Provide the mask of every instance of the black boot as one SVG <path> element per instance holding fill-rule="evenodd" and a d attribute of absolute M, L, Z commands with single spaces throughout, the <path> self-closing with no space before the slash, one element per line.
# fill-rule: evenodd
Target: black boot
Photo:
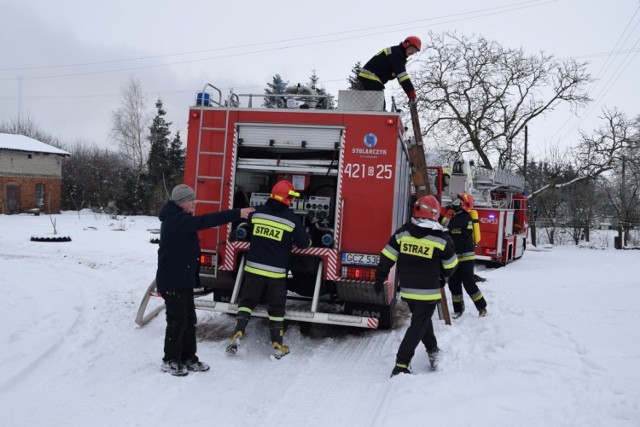
<path fill-rule="evenodd" d="M 411 374 L 409 364 L 397 363 L 396 364 L 391 373 L 391 377 L 393 377 L 399 374 Z"/>
<path fill-rule="evenodd" d="M 239 348 L 241 342 L 244 337 L 244 332 L 247 325 L 249 321 L 251 314 L 247 312 L 242 311 L 237 314 L 236 318 L 236 322 L 234 330 L 234 334 L 230 342 L 226 348 L 226 352 L 232 354 L 236 354 Z"/>
<path fill-rule="evenodd" d="M 288 346 L 283 345 L 284 327 L 284 322 L 280 321 L 270 321 L 270 337 L 272 342 L 273 352 L 273 356 L 276 359 L 280 359 L 286 355 L 290 352 Z"/>
<path fill-rule="evenodd" d="M 439 348 L 434 349 L 436 350 L 429 350 L 427 351 L 429 363 L 430 363 L 430 369 L 435 372 L 438 368 L 439 356 L 439 352 L 440 352 Z"/>
<path fill-rule="evenodd" d="M 462 295 L 458 297 L 454 296 L 453 299 L 453 306 L 454 312 L 452 316 L 453 320 L 458 318 L 462 315 L 465 310 L 465 306 Z"/>

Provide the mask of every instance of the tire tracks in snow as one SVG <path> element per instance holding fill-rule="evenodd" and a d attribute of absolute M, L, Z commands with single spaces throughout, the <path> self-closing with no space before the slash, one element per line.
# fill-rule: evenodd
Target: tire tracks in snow
<path fill-rule="evenodd" d="M 356 331 L 356 335 L 341 338 L 299 339 L 294 353 L 281 361 L 283 373 L 286 368 L 287 377 L 281 390 L 274 390 L 280 395 L 276 405 L 268 414 L 265 420 L 266 425 L 286 424 L 288 423 L 299 424 L 301 413 L 304 417 L 304 424 L 309 426 L 332 425 L 371 425 L 370 417 L 380 405 L 380 401 L 384 396 L 388 379 L 386 375 L 390 365 L 389 352 L 395 353 L 396 341 L 392 331 Z M 290 402 L 302 402 L 306 402 L 305 407 L 293 408 Z M 354 401 L 358 403 L 356 407 L 352 406 Z M 353 399 L 354 395 L 362 398 Z"/>

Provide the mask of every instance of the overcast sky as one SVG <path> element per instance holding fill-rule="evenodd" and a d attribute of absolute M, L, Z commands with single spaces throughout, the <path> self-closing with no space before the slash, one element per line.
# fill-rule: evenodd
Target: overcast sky
<path fill-rule="evenodd" d="M 599 79 L 590 89 L 594 104 L 573 115 L 567 109 L 558 109 L 545 118 L 537 119 L 529 128 L 531 150 L 540 153 L 560 140 L 564 145 L 576 140 L 578 129 L 590 131 L 597 127 L 603 106 L 618 107 L 630 117 L 639 115 L 640 86 L 636 80 L 640 72 L 640 0 L 500 0 L 440 2 L 417 1 L 401 3 L 387 1 L 351 2 L 332 0 L 305 2 L 286 0 L 271 2 L 252 0 L 225 2 L 207 0 L 103 1 L 81 0 L 0 0 L 0 123 L 30 117 L 39 128 L 69 144 L 80 142 L 108 147 L 112 113 L 121 102 L 121 91 L 131 77 L 140 81 L 149 99 L 150 110 L 158 96 L 162 99 L 174 129 L 185 135 L 188 110 L 197 92 L 208 82 L 226 91 L 231 88 L 240 93 L 261 93 L 276 72 L 291 83 L 306 82 L 314 68 L 324 87 L 333 95 L 348 86 L 346 80 L 355 62 L 365 62 L 382 47 L 395 45 L 408 35 L 426 36 L 427 31 L 457 31 L 467 35 L 480 34 L 506 47 L 520 48 L 532 54 L 542 51 L 560 58 L 574 57 L 590 62 L 589 72 Z M 398 84 L 389 82 L 387 93 Z"/>

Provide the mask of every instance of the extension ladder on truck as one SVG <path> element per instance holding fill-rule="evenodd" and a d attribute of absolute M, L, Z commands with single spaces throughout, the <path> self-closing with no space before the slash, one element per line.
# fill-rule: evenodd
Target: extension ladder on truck
<path fill-rule="evenodd" d="M 416 199 L 431 194 L 431 191 L 423 141 L 416 103 L 410 103 L 410 110 L 414 135 L 415 139 L 408 149 L 409 159 L 411 163 L 411 170 Z M 451 321 L 448 309 L 446 294 L 444 288 L 441 288 L 441 302 L 438 307 L 438 311 L 440 318 L 444 318 L 446 324 L 450 325 Z"/>
<path fill-rule="evenodd" d="M 196 166 L 196 173 L 194 185 L 197 203 L 211 205 L 207 211 L 216 212 L 223 210 L 224 184 L 227 150 L 227 140 L 229 132 L 229 109 L 232 102 L 227 105 L 224 122 L 222 126 L 216 124 L 210 125 L 203 120 L 199 120 Z M 211 266 L 210 271 L 201 271 L 201 276 L 217 278 L 219 255 L 218 247 L 227 237 L 220 235 L 222 227 L 215 227 L 208 231 L 216 243 L 216 250 L 203 250 L 202 252 L 211 257 Z M 195 104 L 201 108 L 200 113 L 202 116 L 204 108 L 213 105 L 223 107 L 221 90 L 208 83 L 199 94 Z M 218 95 L 218 101 L 212 99 L 207 91 L 208 87 L 216 91 Z M 202 169 L 218 172 L 214 175 L 202 173 Z M 203 132 L 207 132 L 208 139 L 205 145 L 203 141 Z M 208 166 L 205 168 L 201 167 L 202 164 Z"/>

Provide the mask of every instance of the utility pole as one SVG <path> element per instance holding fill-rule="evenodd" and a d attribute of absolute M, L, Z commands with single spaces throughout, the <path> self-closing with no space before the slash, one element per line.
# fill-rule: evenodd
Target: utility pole
<path fill-rule="evenodd" d="M 525 126 L 524 139 L 524 157 L 523 172 L 524 180 L 525 184 L 524 185 L 526 191 L 527 173 L 527 165 L 528 145 L 528 126 Z"/>
<path fill-rule="evenodd" d="M 621 203 L 619 219 L 618 230 L 619 248 L 616 249 L 623 249 L 626 243 L 626 237 L 625 224 L 627 221 L 627 210 L 626 187 L 626 157 L 623 153 L 622 158 L 622 178 L 621 183 L 622 187 L 621 190 Z"/>
<path fill-rule="evenodd" d="M 21 119 L 23 102 L 23 78 L 22 74 L 17 76 L 18 82 L 18 110 L 17 119 L 19 125 L 21 123 Z"/>

